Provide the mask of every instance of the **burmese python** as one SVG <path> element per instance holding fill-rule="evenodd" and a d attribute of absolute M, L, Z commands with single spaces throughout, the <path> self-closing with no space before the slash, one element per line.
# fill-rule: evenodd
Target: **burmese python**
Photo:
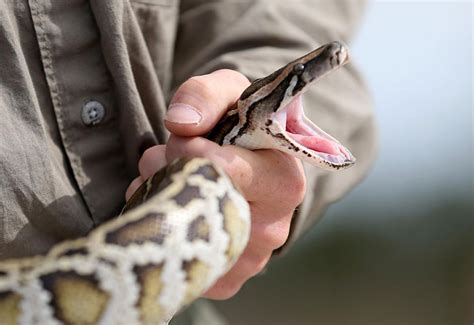
<path fill-rule="evenodd" d="M 245 247 L 249 236 L 250 216 L 248 204 L 219 169 L 204 158 L 178 160 L 156 173 L 140 187 L 125 206 L 121 216 L 99 226 L 85 237 L 56 244 L 45 256 L 7 260 L 0 263 L 0 324 L 152 324 L 165 323 L 181 308 L 197 298 L 231 267 Z M 338 169 L 351 166 L 355 160 L 348 150 L 305 118 L 301 104 L 301 94 L 319 78 L 348 62 L 347 49 L 337 41 L 323 46 L 292 62 L 268 76 L 254 81 L 242 94 L 234 109 L 230 110 L 206 137 L 220 144 L 234 144 L 250 149 L 268 148 L 277 149 L 327 169 Z"/>

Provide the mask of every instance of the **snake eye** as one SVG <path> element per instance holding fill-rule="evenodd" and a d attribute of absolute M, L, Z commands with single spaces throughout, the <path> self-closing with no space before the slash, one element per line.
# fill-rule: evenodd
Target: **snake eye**
<path fill-rule="evenodd" d="M 300 75 L 304 72 L 305 68 L 304 64 L 300 63 L 296 64 L 293 68 L 293 71 L 296 75 Z"/>

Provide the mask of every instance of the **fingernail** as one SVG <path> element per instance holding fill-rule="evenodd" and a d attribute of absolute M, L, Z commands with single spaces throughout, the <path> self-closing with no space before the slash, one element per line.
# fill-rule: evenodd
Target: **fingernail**
<path fill-rule="evenodd" d="M 198 124 L 202 119 L 201 113 L 193 107 L 189 105 L 180 103 L 175 103 L 175 104 L 170 105 L 164 120 L 175 123 L 184 124 Z"/>

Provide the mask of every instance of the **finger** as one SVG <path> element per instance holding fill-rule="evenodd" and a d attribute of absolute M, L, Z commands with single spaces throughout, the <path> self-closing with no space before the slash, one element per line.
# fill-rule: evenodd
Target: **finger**
<path fill-rule="evenodd" d="M 171 101 L 169 109 L 165 117 L 165 124 L 170 132 L 180 136 L 192 136 L 203 135 L 210 131 L 223 115 L 238 99 L 243 91 L 250 83 L 248 79 L 237 71 L 222 69 L 209 74 L 190 78 L 179 87 Z"/>
<path fill-rule="evenodd" d="M 166 157 L 165 153 L 166 149 L 166 145 L 157 145 L 147 149 L 143 154 L 138 164 L 139 171 L 141 176 L 144 180 L 150 177 L 163 167 L 167 165 Z"/>
<path fill-rule="evenodd" d="M 129 199 L 138 188 L 143 182 L 143 179 L 139 176 L 132 181 L 126 191 L 125 196 L 127 202 Z"/>
<path fill-rule="evenodd" d="M 168 162 L 180 157 L 204 157 L 209 159 L 226 172 L 235 184 L 244 195 L 247 200 L 258 200 L 262 193 L 258 191 L 257 187 L 251 184 L 253 182 L 259 182 L 259 179 L 253 175 L 254 171 L 251 165 L 241 157 L 235 153 L 229 152 L 222 147 L 210 141 L 200 137 L 186 138 L 171 135 L 168 141 L 166 155 Z"/>
<path fill-rule="evenodd" d="M 271 257 L 271 252 L 264 254 L 260 254 L 247 250 L 246 250 L 229 272 L 228 272 L 222 277 L 209 289 L 204 293 L 204 297 L 217 300 L 229 299 L 236 294 L 247 280 L 261 272 L 264 269 Z"/>
<path fill-rule="evenodd" d="M 247 248 L 256 251 L 266 251 L 270 252 L 283 246 L 288 239 L 291 222 L 293 215 L 293 211 L 283 214 L 269 213 L 265 214 L 251 213 L 252 219 L 250 238 Z"/>
<path fill-rule="evenodd" d="M 208 140 L 199 137 L 189 138 L 178 137 L 172 135 L 168 142 L 166 154 L 168 161 L 183 156 L 208 158 L 224 170 L 243 193 L 244 197 L 249 201 L 256 201 L 271 202 L 275 208 L 281 209 L 283 205 L 288 205 L 288 209 L 292 209 L 302 201 L 305 190 L 305 179 L 301 162 L 295 158 L 278 151 L 268 150 L 251 151 L 235 146 L 226 146 L 222 147 Z"/>

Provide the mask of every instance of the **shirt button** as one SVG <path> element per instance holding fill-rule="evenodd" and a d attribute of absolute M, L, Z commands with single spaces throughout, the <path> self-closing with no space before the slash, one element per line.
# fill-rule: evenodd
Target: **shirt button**
<path fill-rule="evenodd" d="M 105 114 L 105 109 L 103 105 L 99 102 L 95 100 L 92 100 L 85 103 L 82 108 L 82 112 L 81 115 L 83 123 L 88 126 L 92 126 L 97 124 L 101 122 Z"/>

